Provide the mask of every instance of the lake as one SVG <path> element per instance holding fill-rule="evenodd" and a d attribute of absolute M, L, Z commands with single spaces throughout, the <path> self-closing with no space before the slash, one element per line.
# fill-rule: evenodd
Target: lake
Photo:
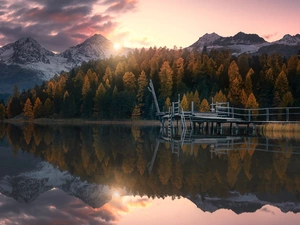
<path fill-rule="evenodd" d="M 253 132 L 249 135 L 242 129 L 232 134 L 225 129 L 220 132 L 206 134 L 199 131 L 178 132 L 171 136 L 157 126 L 115 125 L 86 125 L 76 126 L 68 125 L 62 126 L 56 125 L 46 126 L 29 124 L 23 125 L 0 124 L 0 225 L 31 224 L 116 224 L 121 225 L 144 224 L 241 224 L 248 225 L 253 224 L 294 225 L 300 222 L 300 137 L 296 134 L 269 133 L 264 135 Z"/>

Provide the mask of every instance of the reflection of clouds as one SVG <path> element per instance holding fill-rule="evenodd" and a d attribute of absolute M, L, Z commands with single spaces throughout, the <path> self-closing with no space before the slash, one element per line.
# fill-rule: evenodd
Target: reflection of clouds
<path fill-rule="evenodd" d="M 122 215 L 132 212 L 135 208 L 144 208 L 150 205 L 150 200 L 147 198 L 134 197 L 128 196 L 115 198 L 110 202 L 99 208 L 92 208 L 80 200 L 72 196 L 67 195 L 62 191 L 58 189 L 54 189 L 41 195 L 40 197 L 30 204 L 20 203 L 13 199 L 0 194 L 0 225 L 27 224 L 35 225 L 42 224 L 48 225 L 53 224 L 72 224 L 76 225 L 83 224 L 91 225 L 98 224 L 103 225 L 116 224 L 121 219 Z"/>
<path fill-rule="evenodd" d="M 1 225 L 26 224 L 36 225 L 45 224 L 45 225 L 52 224 L 72 224 L 76 225 L 83 224 L 91 225 L 98 224 L 102 225 L 113 224 L 117 218 L 109 211 L 105 208 L 94 209 L 91 207 L 86 205 L 80 200 L 66 194 L 59 190 L 53 190 L 45 193 L 33 202 L 29 204 L 20 203 L 12 199 L 0 194 L 0 217 Z"/>
<path fill-rule="evenodd" d="M 265 206 L 260 209 L 258 210 L 260 211 L 273 214 L 274 216 L 275 214 L 275 212 L 271 210 L 268 206 Z"/>

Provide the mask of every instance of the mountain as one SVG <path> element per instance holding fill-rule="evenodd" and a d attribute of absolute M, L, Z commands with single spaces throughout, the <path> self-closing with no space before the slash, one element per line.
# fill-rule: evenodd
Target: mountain
<path fill-rule="evenodd" d="M 0 61 L 8 65 L 13 64 L 19 64 L 24 65 L 32 63 L 39 63 L 50 64 L 50 60 L 49 57 L 53 57 L 55 55 L 53 52 L 49 51 L 42 47 L 41 46 L 40 44 L 30 37 L 25 37 L 27 38 L 22 38 L 15 42 L 4 46 L 0 49 L 0 57 L 1 55 Z"/>
<path fill-rule="evenodd" d="M 0 193 L 13 198 L 19 202 L 26 203 L 32 202 L 41 195 L 41 194 L 54 188 L 57 188 L 63 191 L 69 195 L 74 196 L 80 199 L 88 205 L 94 208 L 100 207 L 111 200 L 113 192 L 113 190 L 108 187 L 104 185 L 95 184 L 91 184 L 85 181 L 80 180 L 80 178 L 72 175 L 68 172 L 64 171 L 60 171 L 58 168 L 54 168 L 50 163 L 46 162 L 40 162 L 35 170 L 30 171 L 11 176 L 6 175 L 0 179 Z"/>
<path fill-rule="evenodd" d="M 294 36 L 286 35 L 281 39 L 277 41 L 273 42 L 267 42 L 261 37 L 256 34 L 248 34 L 240 32 L 235 35 L 228 37 L 222 37 L 215 33 L 210 34 L 206 34 L 201 37 L 194 43 L 187 48 L 193 50 L 202 51 L 204 48 L 209 51 L 213 49 L 221 50 L 224 49 L 229 49 L 233 55 L 238 55 L 244 53 L 259 55 L 264 53 L 269 54 L 278 53 L 284 56 L 288 57 L 292 55 L 297 54 L 300 48 L 300 35 L 298 34 Z"/>
<path fill-rule="evenodd" d="M 68 59 L 68 62 L 70 62 L 76 65 L 77 65 L 84 61 L 94 60 L 103 58 L 107 58 L 114 54 L 113 50 L 112 52 L 113 47 L 113 43 L 101 35 L 97 34 L 95 34 L 95 35 L 80 44 L 70 48 L 59 55 L 62 57 Z"/>
<path fill-rule="evenodd" d="M 17 84 L 20 90 L 32 88 L 36 84 L 40 85 L 44 81 L 51 79 L 55 74 L 59 74 L 63 71 L 69 72 L 73 68 L 82 64 L 82 62 L 86 62 L 92 60 L 107 58 L 113 55 L 125 55 L 132 49 L 126 48 L 122 48 L 118 51 L 114 49 L 113 43 L 101 35 L 100 34 L 96 34 L 77 46 L 71 47 L 60 54 L 56 54 L 42 47 L 37 41 L 30 37 L 22 38 L 13 43 L 8 44 L 0 48 L 0 93 L 11 93 L 14 84 Z"/>

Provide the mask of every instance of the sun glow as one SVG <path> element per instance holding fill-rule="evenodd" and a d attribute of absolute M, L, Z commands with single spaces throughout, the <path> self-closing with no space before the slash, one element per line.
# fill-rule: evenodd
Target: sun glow
<path fill-rule="evenodd" d="M 121 47 L 122 46 L 118 43 L 114 43 L 114 48 L 115 50 L 119 50 Z"/>

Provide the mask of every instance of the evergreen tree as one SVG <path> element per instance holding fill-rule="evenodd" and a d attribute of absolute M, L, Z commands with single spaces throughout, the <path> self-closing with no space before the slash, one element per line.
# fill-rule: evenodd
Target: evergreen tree
<path fill-rule="evenodd" d="M 54 106 L 52 101 L 48 98 L 47 98 L 44 104 L 44 116 L 47 118 L 53 115 L 54 111 Z"/>
<path fill-rule="evenodd" d="M 34 118 L 34 114 L 32 104 L 29 98 L 28 97 L 24 106 L 23 113 L 24 111 L 24 117 L 29 120 L 35 119 Z"/>

